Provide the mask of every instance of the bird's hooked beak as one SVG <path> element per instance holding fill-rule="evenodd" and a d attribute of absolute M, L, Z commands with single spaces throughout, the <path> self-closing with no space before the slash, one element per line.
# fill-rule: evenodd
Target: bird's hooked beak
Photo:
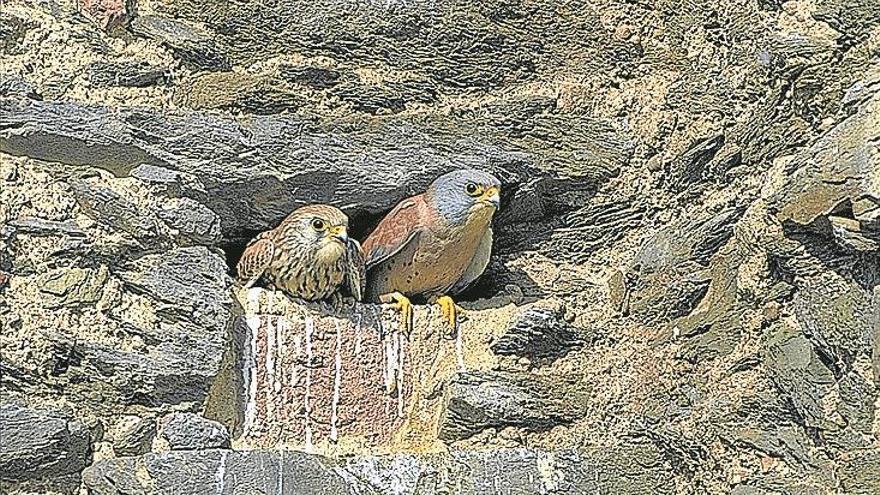
<path fill-rule="evenodd" d="M 330 238 L 335 241 L 339 242 L 344 245 L 346 245 L 349 239 L 347 233 L 346 227 L 342 225 L 334 226 L 329 229 Z"/>
<path fill-rule="evenodd" d="M 492 206 L 493 208 L 498 209 L 500 205 L 500 188 L 492 186 L 488 188 L 484 191 L 480 197 L 480 201 L 488 206 Z"/>

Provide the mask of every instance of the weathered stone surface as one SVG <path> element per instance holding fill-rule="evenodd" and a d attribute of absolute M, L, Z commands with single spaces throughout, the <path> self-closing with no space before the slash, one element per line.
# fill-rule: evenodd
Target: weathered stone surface
<path fill-rule="evenodd" d="M 571 184 L 590 189 L 606 179 L 630 154 L 630 144 L 604 122 L 583 118 L 578 122 L 568 122 L 557 116 L 535 116 L 565 125 L 582 146 L 593 150 L 576 171 L 547 172 L 548 160 L 556 160 L 554 140 L 562 137 L 550 136 L 542 145 L 525 149 L 526 139 L 512 139 L 498 133 L 508 122 L 463 123 L 461 129 L 449 129 L 448 123 L 420 127 L 404 121 L 389 121 L 382 124 L 324 125 L 301 117 L 276 116 L 256 117 L 247 121 L 201 113 L 164 114 L 144 109 L 117 112 L 101 107 L 7 99 L 0 102 L 0 151 L 70 164 L 103 167 L 120 176 L 128 175 L 134 168 L 145 164 L 183 172 L 198 178 L 205 190 L 189 194 L 219 214 L 226 238 L 270 228 L 302 202 L 326 202 L 345 205 L 352 215 L 371 214 L 387 209 L 406 195 L 420 191 L 437 176 L 451 168 L 474 167 L 495 171 L 507 190 L 519 191 L 504 208 L 499 222 L 517 222 L 525 210 L 556 195 L 539 184 Z M 487 137 L 474 138 L 482 127 Z M 511 112 L 509 107 L 499 108 L 498 113 Z"/>
<path fill-rule="evenodd" d="M 169 318 L 189 320 L 200 327 L 220 334 L 230 322 L 229 318 L 231 302 L 228 291 L 230 281 L 226 274 L 226 264 L 220 256 L 203 247 L 188 247 L 176 249 L 167 253 L 145 256 L 127 265 L 127 270 L 119 274 L 125 284 L 132 289 L 168 304 Z M 218 341 L 212 341 L 210 345 L 223 345 Z"/>
<path fill-rule="evenodd" d="M 808 231 L 831 235 L 833 226 L 828 216 L 835 216 L 854 221 L 853 227 L 870 239 L 877 241 L 880 237 L 876 220 L 880 206 L 880 187 L 878 163 L 879 152 L 869 144 L 878 134 L 877 128 L 880 123 L 880 94 L 874 93 L 873 97 L 858 107 L 858 111 L 843 121 L 795 157 L 787 168 L 792 175 L 782 188 L 771 199 L 771 209 L 789 232 Z"/>
<path fill-rule="evenodd" d="M 70 476 L 74 477 L 72 485 L 75 488 L 79 473 L 87 464 L 90 447 L 89 433 L 84 425 L 68 416 L 54 412 L 31 409 L 16 403 L 0 403 L 0 430 L 2 437 L 0 444 L 0 486 L 12 487 L 3 482 L 37 480 L 58 481 L 62 486 L 67 485 L 66 492 L 72 492 L 70 480 L 64 479 Z"/>
<path fill-rule="evenodd" d="M 109 438 L 112 442 L 114 451 L 117 456 L 132 456 L 145 454 L 150 452 L 153 440 L 156 436 L 156 421 L 152 418 L 133 416 L 127 416 L 120 419 L 116 425 L 109 431 Z"/>
<path fill-rule="evenodd" d="M 284 64 L 279 67 L 279 73 L 281 77 L 289 82 L 316 88 L 317 89 L 326 89 L 338 84 L 343 74 L 339 71 L 328 68 L 296 64 Z"/>
<path fill-rule="evenodd" d="M 91 84 L 98 87 L 109 87 L 118 86 L 142 88 L 164 83 L 171 79 L 168 70 L 142 62 L 120 63 L 96 62 L 89 66 L 86 76 Z"/>
<path fill-rule="evenodd" d="M 33 27 L 32 23 L 18 16 L 3 11 L 0 15 L 0 53 L 11 54 L 17 54 L 24 50 L 21 44 L 28 31 Z"/>
<path fill-rule="evenodd" d="M 448 454 L 400 454 L 384 457 L 357 457 L 346 460 L 335 460 L 293 451 L 235 451 L 176 452 L 148 455 L 141 458 L 101 461 L 84 472 L 84 486 L 97 495 L 168 493 L 176 490 L 194 494 L 207 493 L 230 494 L 249 489 L 263 493 L 352 495 L 361 494 L 437 495 L 452 492 L 464 495 L 599 492 L 627 494 L 646 493 L 672 494 L 669 475 L 655 454 L 640 445 L 625 451 L 579 453 L 574 451 L 553 452 L 529 449 L 501 450 L 493 452 L 454 451 Z M 144 469 L 152 483 L 146 484 L 134 473 Z"/>
<path fill-rule="evenodd" d="M 2 80 L 0 80 L 0 96 L 5 97 L 10 97 L 10 96 L 27 98 L 39 100 L 40 96 L 33 85 L 20 78 L 14 77 L 6 77 Z"/>
<path fill-rule="evenodd" d="M 24 233 L 34 235 L 53 235 L 64 234 L 73 237 L 83 237 L 87 234 L 79 228 L 74 221 L 70 220 L 60 221 L 53 221 L 29 217 L 14 219 L 9 222 L 9 226 L 13 227 L 16 233 Z"/>
<path fill-rule="evenodd" d="M 841 482 L 842 488 L 845 492 L 855 495 L 867 495 L 877 493 L 880 488 L 880 452 L 875 448 L 854 451 L 846 456 L 841 468 L 837 474 Z"/>
<path fill-rule="evenodd" d="M 48 297 L 52 299 L 48 307 L 53 308 L 64 306 L 74 306 L 84 304 L 95 304 L 99 299 L 108 275 L 106 269 L 90 269 L 72 268 L 70 269 L 60 269 L 46 274 L 43 278 L 40 290 Z"/>
<path fill-rule="evenodd" d="M 216 245 L 221 239 L 220 219 L 214 212 L 202 204 L 190 198 L 183 197 L 178 199 L 171 199 L 161 203 L 155 211 L 156 216 L 172 229 L 172 234 L 179 245 Z"/>
<path fill-rule="evenodd" d="M 168 443 L 172 450 L 199 450 L 223 448 L 230 448 L 230 437 L 226 427 L 219 423 L 205 418 L 200 415 L 192 413 L 175 413 L 162 419 L 161 435 Z"/>
<path fill-rule="evenodd" d="M 223 259 L 203 247 L 178 248 L 162 254 L 145 255 L 123 267 L 115 267 L 111 283 L 143 298 L 137 304 L 152 316 L 147 318 L 115 313 L 104 319 L 106 325 L 133 341 L 127 348 L 116 348 L 103 341 L 87 338 L 76 339 L 63 328 L 58 331 L 39 330 L 51 352 L 46 366 L 51 372 L 50 387 L 60 387 L 79 404 L 86 404 L 104 413 L 135 405 L 161 409 L 169 405 L 198 407 L 204 402 L 213 383 L 228 364 L 224 362 L 232 338 L 230 328 L 234 318 L 233 300 L 229 292 L 229 280 Z M 44 288 L 51 305 L 76 305 L 88 309 L 107 289 L 106 285 L 95 284 L 95 277 L 107 271 L 73 268 L 50 272 Z M 46 393 L 37 386 L 32 392 Z"/>
<path fill-rule="evenodd" d="M 291 467 L 300 486 L 364 493 L 736 493 L 789 494 L 873 493 L 880 356 L 877 170 L 878 6 L 839 0 L 728 2 L 710 0 L 584 3 L 437 0 L 398 2 L 168 0 L 141 2 L 143 20 L 109 34 L 84 21 L 75 1 L 4 0 L 0 22 L 0 95 L 0 303 L 0 393 L 64 406 L 112 426 L 123 415 L 159 417 L 173 411 L 201 411 L 253 446 L 303 445 L 308 419 L 315 451 L 347 457 Z M 463 165 L 493 170 L 505 184 L 490 271 L 460 301 L 465 311 L 459 340 L 444 340 L 436 306 L 417 307 L 415 332 L 405 343 L 404 394 L 387 378 L 397 320 L 392 310 L 358 306 L 368 316 L 358 321 L 349 307 L 334 317 L 318 304 L 299 309 L 288 327 L 279 317 L 295 303 L 238 315 L 220 253 L 193 246 L 223 247 L 231 266 L 244 242 L 304 202 L 325 201 L 345 207 L 359 240 L 398 199 L 420 191 L 438 173 Z M 236 453 L 225 450 L 162 454 L 102 462 L 93 493 L 292 491 L 288 452 Z M 535 360 L 501 357 L 490 350 L 525 304 L 565 308 L 574 325 L 608 337 L 522 374 Z M 489 393 L 470 401 L 495 424 L 448 443 L 481 451 L 371 458 L 373 451 L 442 451 L 440 420 L 461 368 L 475 375 L 526 376 L 523 383 L 492 382 Z M 538 405 L 584 393 L 582 414 L 547 430 Z M 507 409 L 491 398 L 526 389 L 541 401 Z M 107 205 L 73 201 L 76 180 L 88 184 Z M 570 454 L 498 449 L 523 446 L 582 449 Z M 340 378 L 336 441 L 331 439 L 335 377 Z M 312 357 L 305 350 L 305 315 L 313 316 Z M 111 427 L 98 452 L 112 454 Z M 353 328 L 366 324 L 359 354 Z M 550 468 L 580 464 L 583 475 Z"/>
<path fill-rule="evenodd" d="M 565 320 L 560 310 L 556 310 L 548 308 L 533 308 L 520 313 L 510 324 L 504 334 L 497 338 L 490 346 L 493 352 L 500 355 L 513 355 L 526 357 L 532 360 L 552 360 L 562 357 L 573 350 L 580 348 L 583 344 L 579 331 Z"/>
<path fill-rule="evenodd" d="M 834 428 L 827 421 L 820 401 L 828 392 L 835 382 L 833 374 L 822 362 L 809 342 L 803 335 L 791 334 L 779 328 L 777 335 L 771 335 L 772 340 L 768 344 L 766 360 L 775 383 L 790 401 L 806 426 L 814 428 Z"/>
<path fill-rule="evenodd" d="M 684 190 L 690 185 L 701 181 L 708 165 L 725 144 L 725 134 L 718 134 L 699 141 L 669 164 L 664 178 L 672 189 L 677 191 Z"/>
<path fill-rule="evenodd" d="M 874 377 L 875 383 L 880 383 L 880 284 L 874 288 L 874 320 L 874 329 L 871 337 L 873 345 L 872 348 L 872 360 Z"/>
<path fill-rule="evenodd" d="M 532 430 L 543 430 L 573 422 L 584 415 L 585 398 L 582 392 L 566 391 L 550 378 L 530 374 L 497 372 L 465 372 L 458 374 L 450 384 L 446 399 L 446 408 L 439 435 L 442 440 L 451 441 L 466 438 L 488 428 L 498 428 L 514 426 Z"/>
<path fill-rule="evenodd" d="M 72 184 L 73 191 L 82 210 L 97 221 L 105 224 L 110 228 L 126 232 L 147 245 L 155 244 L 160 242 L 159 226 L 155 217 L 132 200 L 101 184 L 97 184 L 91 181 L 77 181 Z"/>
<path fill-rule="evenodd" d="M 624 279 L 617 290 L 624 291 L 616 297 L 625 304 L 624 312 L 633 314 L 646 320 L 674 318 L 688 315 L 707 293 L 712 276 L 707 269 L 711 258 L 719 251 L 732 236 L 734 226 L 744 212 L 744 208 L 734 208 L 693 219 L 684 218 L 660 230 L 645 241 L 635 259 L 631 270 L 623 275 Z"/>
<path fill-rule="evenodd" d="M 272 77 L 258 76 L 233 72 L 217 72 L 203 74 L 181 86 L 175 93 L 175 101 L 179 106 L 200 110 L 208 110 L 215 109 L 231 111 L 244 111 L 255 114 L 271 114 L 286 111 L 294 112 L 303 104 L 303 100 L 281 80 Z"/>
<path fill-rule="evenodd" d="M 134 19 L 131 24 L 131 30 L 137 35 L 153 39 L 167 47 L 184 63 L 196 69 L 219 70 L 229 70 L 230 66 L 225 55 L 218 49 L 212 34 L 201 28 L 180 20 L 153 15 L 142 15 Z"/>

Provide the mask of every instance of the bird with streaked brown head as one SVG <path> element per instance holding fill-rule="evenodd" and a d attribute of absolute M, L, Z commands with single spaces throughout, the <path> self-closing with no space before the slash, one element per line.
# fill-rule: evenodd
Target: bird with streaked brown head
<path fill-rule="evenodd" d="M 291 296 L 310 301 L 323 300 L 331 297 L 338 298 L 338 289 L 344 286 L 357 301 L 363 300 L 365 276 L 365 268 L 363 254 L 360 244 L 354 239 L 347 237 L 348 218 L 340 209 L 327 205 L 308 205 L 296 209 L 275 228 L 260 234 L 247 245 L 237 265 L 238 281 L 247 289 L 261 278 Z"/>
<path fill-rule="evenodd" d="M 500 181 L 489 173 L 465 168 L 442 175 L 431 184 L 426 192 L 403 200 L 384 218 L 363 243 L 367 273 L 366 299 L 394 304 L 402 312 L 403 324 L 407 332 L 411 331 L 413 314 L 410 297 L 420 296 L 440 305 L 444 318 L 454 332 L 457 328 L 457 317 L 460 310 L 450 296 L 458 294 L 472 284 L 486 269 L 491 254 L 492 236 L 491 221 L 500 203 Z"/>

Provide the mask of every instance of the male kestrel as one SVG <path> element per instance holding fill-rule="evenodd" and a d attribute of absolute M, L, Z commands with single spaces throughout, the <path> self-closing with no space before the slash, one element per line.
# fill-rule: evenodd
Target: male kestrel
<path fill-rule="evenodd" d="M 388 303 L 393 302 L 402 313 L 403 324 L 407 332 L 411 331 L 413 313 L 409 297 L 422 296 L 440 305 L 444 318 L 455 332 L 458 308 L 449 296 L 460 293 L 479 277 L 488 265 L 492 243 L 491 219 L 499 206 L 500 181 L 491 174 L 474 170 L 458 170 L 439 177 L 431 184 L 426 192 L 403 200 L 384 218 L 364 242 L 367 276 L 366 299 Z"/>
<path fill-rule="evenodd" d="M 337 295 L 337 291 L 343 284 L 357 301 L 363 300 L 365 277 L 365 268 L 363 254 L 360 244 L 347 236 L 348 218 L 340 209 L 327 205 L 308 205 L 295 210 L 274 229 L 261 233 L 247 245 L 237 266 L 238 281 L 248 288 L 261 278 L 292 296 L 310 301 L 321 300 Z"/>

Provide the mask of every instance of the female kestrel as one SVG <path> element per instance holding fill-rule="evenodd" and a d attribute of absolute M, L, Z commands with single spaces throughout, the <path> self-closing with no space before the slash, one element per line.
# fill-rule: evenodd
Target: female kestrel
<path fill-rule="evenodd" d="M 275 228 L 260 234 L 247 245 L 237 266 L 238 281 L 248 289 L 261 277 L 290 296 L 312 301 L 336 297 L 340 286 L 345 285 L 352 296 L 359 301 L 363 299 L 365 276 L 363 252 L 359 243 L 347 236 L 348 218 L 340 209 L 327 205 L 310 205 L 296 209 Z"/>
<path fill-rule="evenodd" d="M 500 181 L 491 174 L 474 170 L 458 170 L 439 177 L 431 184 L 426 192 L 403 200 L 384 218 L 364 242 L 367 276 L 366 299 L 394 304 L 402 312 L 403 324 L 407 332 L 411 331 L 413 312 L 409 297 L 422 296 L 440 305 L 444 318 L 454 331 L 456 327 L 458 308 L 449 296 L 460 293 L 479 277 L 488 265 L 492 243 L 491 219 L 499 206 Z"/>

